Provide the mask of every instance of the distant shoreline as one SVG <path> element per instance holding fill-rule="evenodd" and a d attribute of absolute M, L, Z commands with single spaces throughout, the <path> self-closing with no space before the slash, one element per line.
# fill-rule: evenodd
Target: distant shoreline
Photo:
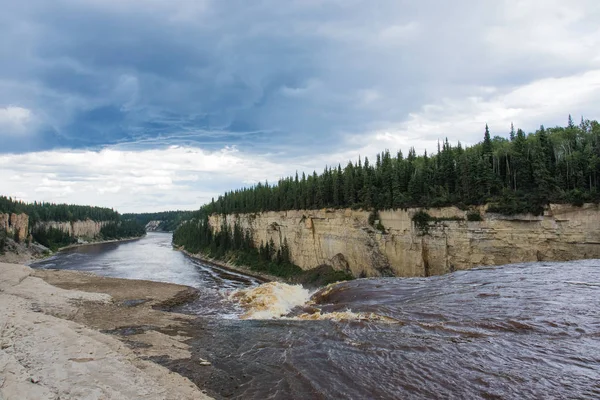
<path fill-rule="evenodd" d="M 134 241 L 138 240 L 146 236 L 146 234 L 138 237 L 134 237 L 119 239 L 106 240 L 90 242 L 82 243 L 77 243 L 66 246 L 60 248 L 55 252 L 50 255 L 54 255 L 61 251 L 75 248 L 94 245 L 103 244 Z"/>

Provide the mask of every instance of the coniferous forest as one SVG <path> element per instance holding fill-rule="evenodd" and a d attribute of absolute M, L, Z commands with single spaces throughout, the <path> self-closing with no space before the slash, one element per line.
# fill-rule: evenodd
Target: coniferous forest
<path fill-rule="evenodd" d="M 144 226 L 151 221 L 161 221 L 159 228 L 163 231 L 174 231 L 181 222 L 190 218 L 194 212 L 190 211 L 184 211 L 179 210 L 175 211 L 169 211 L 150 213 L 126 213 L 121 216 L 127 220 L 134 220 Z"/>
<path fill-rule="evenodd" d="M 4 196 L 0 196 L 0 213 L 26 213 L 29 218 L 29 229 L 34 240 L 54 251 L 61 247 L 75 243 L 77 239 L 68 233 L 56 228 L 37 226 L 38 222 L 52 221 L 63 222 L 70 222 L 90 219 L 94 221 L 102 221 L 107 223 L 100 229 L 100 238 L 108 240 L 141 236 L 145 234 L 144 226 L 133 219 L 124 218 L 114 209 L 100 207 L 39 202 L 27 203 Z M 6 238 L 0 239 L 0 245 L 5 244 Z"/>
<path fill-rule="evenodd" d="M 322 285 L 343 280 L 352 279 L 352 276 L 344 271 L 337 271 L 328 266 L 323 266 L 312 271 L 305 271 L 291 262 L 291 254 L 286 238 L 278 249 L 272 240 L 256 248 L 251 232 L 243 229 L 237 224 L 230 228 L 227 224 L 222 225 L 219 230 L 213 230 L 208 221 L 208 216 L 204 215 L 200 220 L 194 219 L 182 223 L 173 234 L 173 243 L 178 246 L 182 246 L 191 253 L 200 253 L 204 256 L 215 259 L 229 261 L 248 268 L 253 271 L 266 273 L 285 278 L 289 280 L 306 284 L 313 284 Z"/>
<path fill-rule="evenodd" d="M 252 269 L 286 277 L 300 273 L 300 269 L 291 264 L 287 245 L 276 251 L 273 243 L 263 243 L 256 249 L 250 234 L 236 226 L 231 229 L 224 226 L 217 232 L 208 224 L 208 216 L 214 213 L 227 214 L 301 209 L 340 208 L 360 208 L 372 211 L 413 207 L 438 207 L 454 205 L 466 209 L 470 206 L 488 204 L 488 211 L 506 214 L 526 213 L 541 214 L 548 203 L 570 203 L 576 205 L 600 201 L 600 124 L 596 121 L 582 120 L 577 126 L 569 115 L 567 127 L 541 128 L 528 134 L 511 126 L 505 137 L 491 135 L 487 124 L 482 131 L 484 140 L 473 146 L 451 145 L 447 139 L 439 143 L 437 153 L 417 155 L 413 147 L 406 156 L 400 151 L 393 155 L 387 150 L 378 155 L 373 162 L 366 158 L 350 162 L 346 166 L 326 167 L 321 174 L 299 175 L 282 179 L 276 184 L 262 183 L 229 192 L 201 208 L 194 215 L 193 219 L 181 225 L 174 233 L 173 243 L 190 251 L 248 266 Z M 469 216 L 469 220 L 481 220 L 478 214 Z"/>
<path fill-rule="evenodd" d="M 281 179 L 275 184 L 259 183 L 251 187 L 231 191 L 202 207 L 201 214 L 222 213 L 241 213 L 295 209 L 341 208 L 392 209 L 415 207 L 437 207 L 455 205 L 461 207 L 490 203 L 490 211 L 506 214 L 529 212 L 539 215 L 547 203 L 568 203 L 599 202 L 600 195 L 600 125 L 597 121 L 583 120 L 576 125 L 569 115 L 567 127 L 541 128 L 528 134 L 511 126 L 504 136 L 491 136 L 487 125 L 482 131 L 483 141 L 468 148 L 459 143 L 452 145 L 447 139 L 439 143 L 437 153 L 417 155 L 412 147 L 405 156 L 400 150 L 395 154 L 385 151 L 377 155 L 375 160 L 361 159 L 343 166 L 326 167 L 320 175 L 315 172 Z"/>
<path fill-rule="evenodd" d="M 0 213 L 24 213 L 29 216 L 30 224 L 34 224 L 41 221 L 51 221 L 66 222 L 89 219 L 96 221 L 118 221 L 120 218 L 119 213 L 113 209 L 93 206 L 88 206 L 39 202 L 28 203 L 20 201 L 4 196 L 0 196 Z"/>

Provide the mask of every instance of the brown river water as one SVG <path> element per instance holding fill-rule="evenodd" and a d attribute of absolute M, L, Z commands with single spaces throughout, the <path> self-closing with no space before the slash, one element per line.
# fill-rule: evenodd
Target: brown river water
<path fill-rule="evenodd" d="M 600 260 L 549 263 L 539 262 L 469 270 L 436 277 L 361 279 L 316 290 L 276 283 L 262 284 L 253 278 L 206 265 L 171 249 L 169 234 L 152 233 L 139 241 L 83 247 L 65 252 L 31 266 L 39 268 L 76 269 L 109 276 L 180 283 L 198 288 L 202 294 L 198 300 L 180 307 L 177 311 L 199 315 L 190 330 L 193 360 L 181 361 L 156 360 L 208 389 L 210 395 L 217 398 L 262 399 L 520 399 L 600 399 Z M 200 358 L 212 361 L 210 369 L 194 363 Z"/>

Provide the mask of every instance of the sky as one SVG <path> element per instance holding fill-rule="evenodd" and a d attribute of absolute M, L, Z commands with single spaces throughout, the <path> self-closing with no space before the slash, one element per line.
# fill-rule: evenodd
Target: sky
<path fill-rule="evenodd" d="M 444 138 L 467 145 L 480 142 L 487 122 L 493 135 L 507 136 L 511 123 L 529 133 L 540 126 L 564 126 L 570 113 L 577 119 L 600 119 L 600 4 L 595 0 L 458 0 L 454 1 L 354 0 L 0 0 L 0 193 L 27 201 L 51 201 L 112 207 L 122 212 L 144 212 L 177 209 L 196 209 L 225 191 L 316 169 L 374 155 L 382 150 L 433 152 Z"/>

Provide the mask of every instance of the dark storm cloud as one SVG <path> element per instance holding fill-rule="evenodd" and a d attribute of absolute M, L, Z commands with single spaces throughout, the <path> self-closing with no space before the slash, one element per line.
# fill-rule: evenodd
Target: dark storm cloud
<path fill-rule="evenodd" d="M 381 77 L 372 76 L 379 68 L 373 65 L 371 44 L 361 41 L 359 36 L 366 23 L 361 22 L 366 13 L 370 27 L 384 26 L 389 18 L 382 9 L 397 9 L 383 2 L 380 11 L 370 11 L 366 4 L 279 2 L 211 2 L 188 19 L 184 13 L 189 2 L 147 3 L 155 5 L 144 9 L 145 2 L 126 2 L 120 5 L 111 3 L 63 1 L 1 4 L 9 11 L 2 18 L 5 36 L 2 47 L 11 62 L 0 67 L 4 89 L 0 102 L 25 107 L 40 117 L 40 132 L 45 132 L 43 144 L 52 148 L 50 133 L 54 132 L 57 145 L 75 148 L 137 140 L 163 135 L 180 137 L 191 131 L 190 140 L 205 144 L 214 141 L 208 134 L 203 141 L 201 132 L 256 132 L 248 135 L 286 141 L 301 136 L 305 145 L 312 142 L 331 143 L 340 132 L 359 131 L 375 117 L 372 110 L 359 111 L 354 107 L 360 90 L 377 84 Z M 235 144 L 238 136 L 225 134 L 217 143 Z M 414 101 L 418 98 L 418 91 L 407 86 L 402 91 Z M 409 78 L 415 71 L 403 71 L 401 61 L 393 69 Z M 3 151 L 28 149 L 26 143 L 16 143 Z M 399 23 L 409 23 L 409 18 L 396 14 Z M 394 107 L 401 109 L 406 101 L 395 101 Z M 184 6 L 183 16 L 171 13 Z M 354 60 L 362 54 L 366 57 L 362 62 Z"/>
<path fill-rule="evenodd" d="M 580 56 L 586 52 L 563 38 L 562 30 L 592 46 L 595 41 L 594 14 L 586 1 L 576 2 L 580 7 L 563 8 L 560 2 L 482 2 L 466 0 L 456 2 L 383 0 L 375 2 L 360 0 L 336 1 L 298 0 L 226 1 L 44 0 L 16 1 L 2 0 L 0 55 L 9 62 L 0 63 L 0 107 L 18 106 L 32 115 L 20 117 L 18 127 L 30 135 L 2 146 L 1 152 L 19 152 L 53 148 L 100 148 L 107 145 L 138 146 L 198 145 L 212 150 L 235 144 L 245 151 L 299 154 L 345 149 L 347 135 L 359 135 L 396 126 L 426 106 L 447 99 L 482 96 L 480 88 L 492 87 L 494 95 L 540 79 L 582 73 L 590 69 L 590 61 Z M 432 139 L 448 133 L 435 130 L 427 134 Z M 569 20 L 569 15 L 584 9 L 587 14 Z M 558 13 L 542 13 L 553 6 Z"/>

